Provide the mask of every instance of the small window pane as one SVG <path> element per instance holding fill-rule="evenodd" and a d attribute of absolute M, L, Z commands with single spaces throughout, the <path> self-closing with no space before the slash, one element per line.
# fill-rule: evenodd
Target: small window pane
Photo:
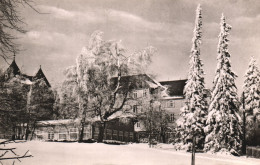
<path fill-rule="evenodd" d="M 49 132 L 48 134 L 48 138 L 49 140 L 53 140 L 54 138 L 54 133 L 53 132 Z"/>
<path fill-rule="evenodd" d="M 66 140 L 66 134 L 59 134 L 59 139 L 62 140 Z"/>

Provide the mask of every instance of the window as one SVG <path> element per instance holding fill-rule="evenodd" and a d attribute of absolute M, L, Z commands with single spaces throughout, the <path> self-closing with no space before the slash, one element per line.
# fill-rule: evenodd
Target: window
<path fill-rule="evenodd" d="M 48 132 L 48 140 L 53 140 L 54 138 L 54 133 L 52 132 Z"/>
<path fill-rule="evenodd" d="M 106 132 L 106 138 L 107 140 L 111 140 L 112 138 L 112 130 L 111 129 L 107 129 Z"/>
<path fill-rule="evenodd" d="M 124 141 L 129 141 L 129 132 L 124 132 Z"/>
<path fill-rule="evenodd" d="M 143 97 L 147 97 L 147 89 L 144 89 L 143 92 Z"/>
<path fill-rule="evenodd" d="M 117 130 L 113 130 L 112 139 L 114 140 L 118 140 L 118 131 Z"/>
<path fill-rule="evenodd" d="M 133 107 L 133 111 L 134 113 L 138 113 L 137 105 L 134 105 Z"/>
<path fill-rule="evenodd" d="M 72 140 L 76 140 L 78 137 L 77 129 L 75 128 L 71 128 L 70 131 L 70 139 Z"/>
<path fill-rule="evenodd" d="M 77 132 L 77 128 L 72 128 L 71 127 L 70 132 L 75 132 L 73 133 Z"/>
<path fill-rule="evenodd" d="M 170 122 L 174 122 L 174 114 L 170 114 Z"/>
<path fill-rule="evenodd" d="M 137 92 L 134 92 L 133 94 L 133 98 L 135 98 L 136 100 L 137 96 Z"/>
<path fill-rule="evenodd" d="M 66 129 L 61 129 L 59 132 L 59 140 L 66 140 L 67 136 L 67 134 Z"/>
<path fill-rule="evenodd" d="M 140 123 L 138 122 L 137 121 L 136 125 L 139 129 L 140 127 Z"/>
<path fill-rule="evenodd" d="M 129 141 L 133 141 L 134 136 L 133 132 L 129 132 Z"/>
<path fill-rule="evenodd" d="M 35 134 L 36 134 L 36 138 L 39 139 L 43 139 L 42 131 L 36 131 Z"/>
<path fill-rule="evenodd" d="M 119 139 L 117 140 L 122 141 L 123 141 L 123 131 L 119 131 Z"/>
<path fill-rule="evenodd" d="M 174 102 L 175 101 L 171 100 L 169 102 L 169 107 L 174 107 Z"/>
<path fill-rule="evenodd" d="M 59 139 L 62 140 L 66 140 L 66 134 L 62 133 L 59 133 Z"/>

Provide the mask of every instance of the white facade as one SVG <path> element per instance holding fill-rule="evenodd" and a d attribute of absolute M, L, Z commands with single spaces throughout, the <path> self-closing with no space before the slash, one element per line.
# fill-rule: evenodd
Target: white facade
<path fill-rule="evenodd" d="M 172 116 L 173 114 L 175 119 L 175 120 L 179 118 L 180 113 L 180 109 L 184 106 L 185 103 L 185 99 L 182 97 L 169 97 L 161 100 L 162 106 L 163 109 L 167 111 L 166 112 Z"/>

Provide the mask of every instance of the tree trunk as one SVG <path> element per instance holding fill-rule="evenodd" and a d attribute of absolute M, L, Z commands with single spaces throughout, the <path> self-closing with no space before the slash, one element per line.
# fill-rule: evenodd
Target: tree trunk
<path fill-rule="evenodd" d="M 106 124 L 105 120 L 103 123 L 100 123 L 99 128 L 98 142 L 103 142 L 105 129 L 106 125 Z M 112 134 L 112 136 L 113 136 L 113 135 Z"/>
<path fill-rule="evenodd" d="M 16 140 L 15 139 L 16 135 L 15 137 L 16 133 L 15 130 L 15 126 L 13 126 L 12 131 L 13 132 L 12 135 L 12 140 Z"/>
<path fill-rule="evenodd" d="M 196 143 L 196 138 L 194 135 L 192 141 L 193 142 L 192 145 L 192 158 L 191 165 L 195 165 L 195 157 L 196 147 L 195 149 Z"/>
<path fill-rule="evenodd" d="M 81 114 L 80 117 L 81 115 L 80 119 L 81 118 L 79 129 L 79 135 L 78 142 L 83 142 L 84 134 L 84 129 L 86 118 L 87 108 L 86 104 L 87 106 L 87 102 L 85 102 L 85 107 L 83 103 L 82 96 L 81 98 L 79 94 L 79 110 Z"/>
<path fill-rule="evenodd" d="M 26 126 L 25 135 L 25 140 L 29 140 L 28 139 L 30 132 L 29 125 L 29 121 Z"/>
<path fill-rule="evenodd" d="M 33 137 L 35 131 L 36 125 L 36 121 L 34 121 L 32 130 L 31 135 L 30 141 L 31 139 L 32 141 Z"/>
<path fill-rule="evenodd" d="M 84 134 L 84 126 L 85 122 L 83 121 L 82 120 L 80 124 L 79 135 L 78 142 L 83 142 Z"/>
<path fill-rule="evenodd" d="M 21 128 L 22 130 L 21 126 L 22 127 L 20 123 L 18 127 L 18 132 L 17 139 L 21 140 Z"/>
<path fill-rule="evenodd" d="M 160 136 L 161 134 L 161 139 L 162 143 L 166 143 L 166 138 L 165 133 L 161 133 Z"/>

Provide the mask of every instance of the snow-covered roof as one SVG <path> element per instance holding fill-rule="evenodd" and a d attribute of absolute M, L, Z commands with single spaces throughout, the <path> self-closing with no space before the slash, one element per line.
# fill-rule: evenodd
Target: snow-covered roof
<path fill-rule="evenodd" d="M 146 81 L 146 82 L 149 86 L 151 88 L 158 88 L 158 85 L 149 81 Z"/>
<path fill-rule="evenodd" d="M 184 88 L 186 84 L 187 79 L 183 79 L 185 80 L 180 80 L 168 81 L 164 81 L 160 82 L 160 84 L 166 87 L 167 87 L 167 89 L 169 96 L 184 96 Z"/>
<path fill-rule="evenodd" d="M 33 84 L 32 81 L 28 80 L 30 79 L 24 79 L 26 80 L 21 80 L 21 83 L 29 85 Z"/>
<path fill-rule="evenodd" d="M 162 85 L 158 82 L 156 81 L 146 74 L 138 74 L 136 75 L 132 75 L 122 76 L 120 80 L 122 86 L 124 87 L 129 85 L 130 83 L 132 89 L 141 89 L 149 87 L 154 88 L 162 87 Z M 117 81 L 117 77 L 111 77 L 112 87 L 116 86 L 118 79 Z"/>
<path fill-rule="evenodd" d="M 160 84 L 162 83 L 160 83 L 156 80 L 152 78 L 151 79 L 151 75 L 150 77 L 147 73 L 147 75 L 153 82 L 154 83 L 158 86 L 156 87 L 164 87 Z"/>
<path fill-rule="evenodd" d="M 81 123 L 80 122 L 80 118 L 75 118 L 77 119 L 67 119 L 53 120 L 39 121 L 38 120 L 37 125 L 42 125 L 40 126 L 47 125 L 59 125 L 74 124 L 72 123 L 77 124 Z M 100 118 L 97 116 L 93 118 L 87 118 L 86 120 L 87 122 L 91 122 L 100 121 Z"/>
<path fill-rule="evenodd" d="M 115 113 L 108 118 L 108 120 L 110 120 L 118 118 L 133 118 L 137 117 L 133 114 L 128 112 L 119 111 Z"/>
<path fill-rule="evenodd" d="M 182 96 L 165 96 L 167 97 L 162 97 L 163 100 L 167 100 L 176 99 L 184 99 L 184 97 Z"/>
<path fill-rule="evenodd" d="M 79 123 L 80 121 L 80 119 L 78 118 L 76 119 L 70 119 L 56 120 L 39 121 L 38 120 L 37 125 L 62 125 L 74 123 Z"/>

